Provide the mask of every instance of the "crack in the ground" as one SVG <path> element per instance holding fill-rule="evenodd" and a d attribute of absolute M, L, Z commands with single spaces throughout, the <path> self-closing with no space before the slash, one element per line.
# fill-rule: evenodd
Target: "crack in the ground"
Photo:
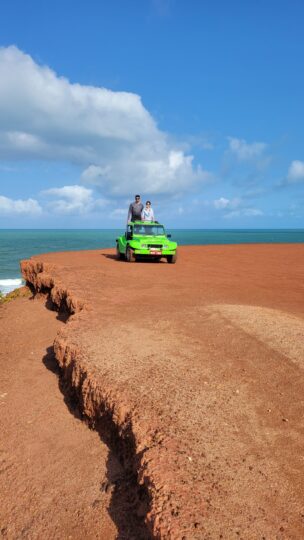
<path fill-rule="evenodd" d="M 70 364 L 66 370 L 59 367 L 55 356 L 54 347 L 50 346 L 43 360 L 44 365 L 58 377 L 58 385 L 68 409 L 77 419 L 85 421 L 88 427 L 97 431 L 101 440 L 109 449 L 109 454 L 107 462 L 107 472 L 106 479 L 101 482 L 100 491 L 112 493 L 108 511 L 118 530 L 117 540 L 146 540 L 151 539 L 151 534 L 148 529 L 145 519 L 150 507 L 150 500 L 147 488 L 139 484 L 137 478 L 137 469 L 138 457 L 136 453 L 135 443 L 130 424 L 125 430 L 122 438 L 117 426 L 111 417 L 111 412 L 105 408 L 99 411 L 99 418 L 94 420 L 83 414 L 82 394 L 70 384 L 73 368 Z M 80 389 L 86 377 L 84 374 Z M 99 501 L 94 501 L 98 505 Z"/>
<path fill-rule="evenodd" d="M 137 466 L 140 458 L 136 455 L 136 445 L 130 422 L 125 424 L 123 434 L 112 418 L 111 410 L 106 407 L 99 407 L 98 418 L 90 418 L 83 413 L 84 408 L 82 395 L 80 390 L 86 378 L 87 374 L 83 373 L 77 389 L 72 385 L 73 361 L 64 370 L 58 364 L 53 345 L 47 351 L 43 359 L 44 366 L 57 375 L 59 388 L 69 411 L 78 419 L 85 421 L 90 428 L 97 431 L 102 442 L 106 444 L 110 450 L 107 465 L 107 480 L 101 483 L 101 491 L 111 491 L 111 499 L 108 511 L 118 530 L 118 540 L 146 540 L 151 538 L 151 534 L 145 521 L 150 505 L 150 496 L 145 485 L 139 484 L 138 479 Z M 67 294 L 61 294 L 57 305 L 51 297 L 51 288 L 41 285 L 38 292 L 32 282 L 26 281 L 34 296 L 38 294 L 45 296 L 46 300 L 45 304 L 46 308 L 58 312 L 58 318 L 66 324 L 72 314 L 67 303 Z M 120 472 L 117 471 L 117 459 L 120 465 Z M 44 270 L 40 268 L 40 273 Z"/>

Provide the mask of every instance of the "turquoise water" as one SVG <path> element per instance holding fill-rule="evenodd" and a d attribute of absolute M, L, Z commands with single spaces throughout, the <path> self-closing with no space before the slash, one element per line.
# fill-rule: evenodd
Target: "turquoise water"
<path fill-rule="evenodd" d="M 19 260 L 28 258 L 33 255 L 47 252 L 106 248 L 115 246 L 115 238 L 122 233 L 123 229 L 90 230 L 19 230 L 1 229 L 0 234 L 0 290 L 6 291 L 8 287 L 13 288 L 6 280 L 20 279 Z M 179 230 L 167 230 L 180 245 L 191 245 L 259 243 L 304 243 L 304 229 L 290 230 L 227 230 L 193 230 L 189 229 Z"/>

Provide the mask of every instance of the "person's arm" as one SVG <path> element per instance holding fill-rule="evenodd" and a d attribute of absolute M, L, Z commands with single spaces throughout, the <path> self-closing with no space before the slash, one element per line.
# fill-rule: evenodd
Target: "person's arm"
<path fill-rule="evenodd" d="M 132 217 L 132 202 L 129 207 L 127 221 L 127 223 L 130 222 L 130 218 Z"/>
<path fill-rule="evenodd" d="M 151 207 L 151 219 L 152 217 L 151 221 L 155 221 L 155 218 L 153 209 Z"/>
<path fill-rule="evenodd" d="M 141 212 L 141 220 L 144 221 L 144 207 Z"/>

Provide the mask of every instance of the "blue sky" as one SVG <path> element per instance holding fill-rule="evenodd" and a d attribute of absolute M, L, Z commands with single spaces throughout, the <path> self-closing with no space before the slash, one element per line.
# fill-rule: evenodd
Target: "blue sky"
<path fill-rule="evenodd" d="M 304 228 L 304 72 L 303 68 L 304 48 L 303 26 L 304 6 L 303 1 L 198 1 L 158 0 L 73 2 L 65 0 L 51 2 L 12 0 L 1 5 L 0 25 L 0 227 L 124 227 L 129 202 L 138 191 L 144 200 L 151 198 L 157 218 L 171 227 L 226 228 Z"/>

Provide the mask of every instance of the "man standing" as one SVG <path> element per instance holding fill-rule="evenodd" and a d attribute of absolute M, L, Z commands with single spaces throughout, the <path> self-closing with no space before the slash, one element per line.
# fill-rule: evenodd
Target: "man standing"
<path fill-rule="evenodd" d="M 140 195 L 135 195 L 135 200 L 134 202 L 130 204 L 129 208 L 127 221 L 134 221 L 138 220 L 141 221 L 141 214 L 144 207 L 140 200 Z"/>

